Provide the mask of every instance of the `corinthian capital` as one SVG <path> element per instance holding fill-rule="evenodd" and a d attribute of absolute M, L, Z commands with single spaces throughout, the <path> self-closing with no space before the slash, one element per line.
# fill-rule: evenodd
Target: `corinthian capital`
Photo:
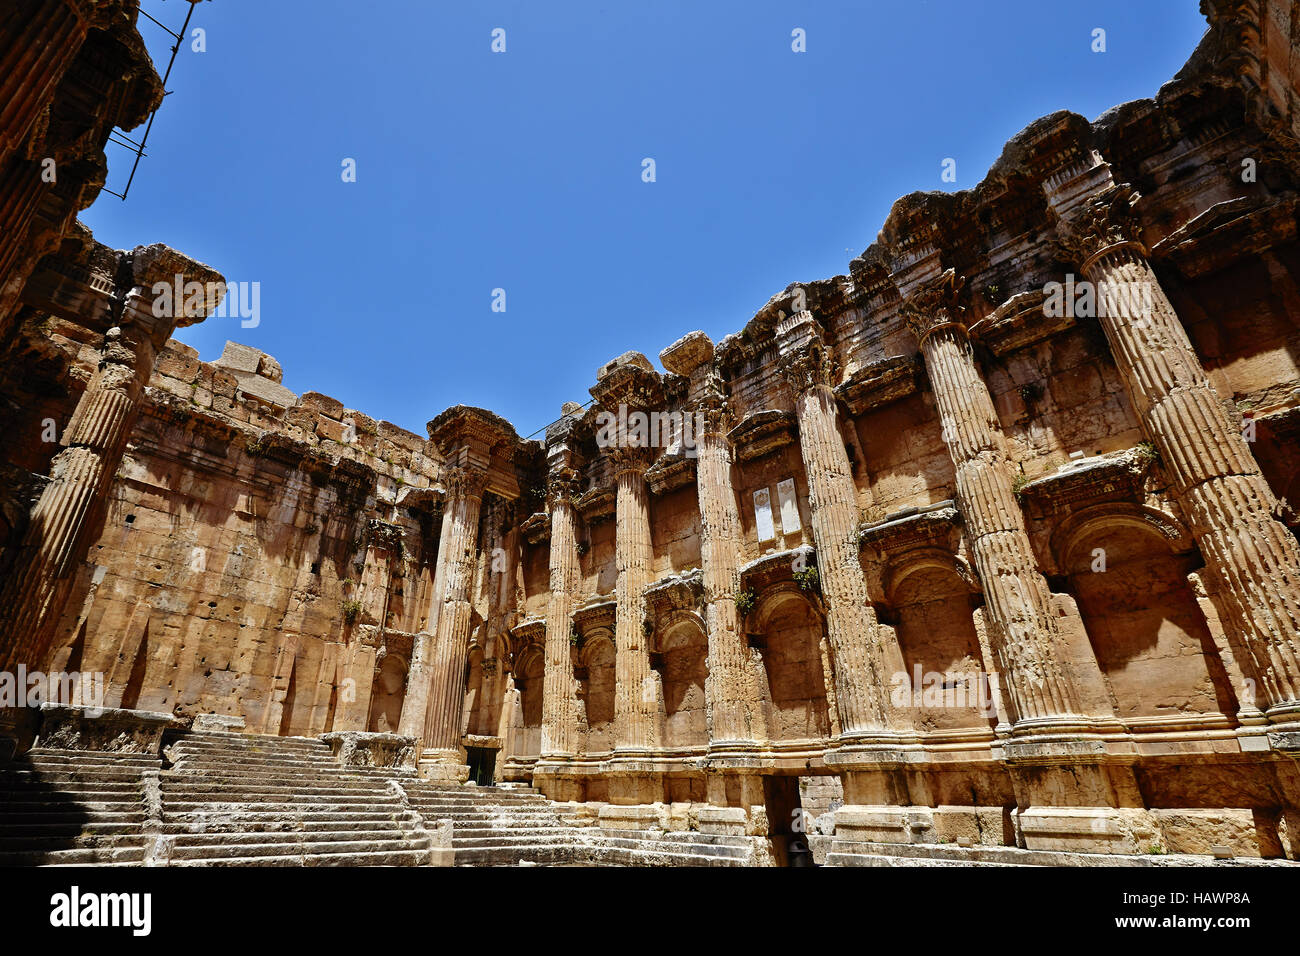
<path fill-rule="evenodd" d="M 965 284 L 965 277 L 957 275 L 952 267 L 920 285 L 904 300 L 899 313 L 921 343 L 937 329 L 956 326 L 965 331 L 964 320 L 966 311 L 960 300 L 960 293 Z"/>
<path fill-rule="evenodd" d="M 810 311 L 802 311 L 781 319 L 777 327 L 777 337 L 780 371 L 798 395 L 818 385 L 832 385 L 834 378 L 834 369 L 829 351 L 825 346 L 819 326 Z"/>
<path fill-rule="evenodd" d="M 580 485 L 580 475 L 575 469 L 568 467 L 558 467 L 551 470 L 547 478 L 547 496 L 552 505 L 561 502 L 572 501 L 578 492 Z"/>
<path fill-rule="evenodd" d="M 1058 218 L 1055 244 L 1062 258 L 1079 264 L 1084 271 L 1101 252 L 1123 245 L 1140 246 L 1138 239 L 1139 218 L 1135 207 L 1141 195 L 1128 184 L 1114 185 L 1075 205 Z"/>
<path fill-rule="evenodd" d="M 485 490 L 488 476 L 486 469 L 470 466 L 454 465 L 443 469 L 442 480 L 448 501 L 469 497 L 481 498 Z"/>

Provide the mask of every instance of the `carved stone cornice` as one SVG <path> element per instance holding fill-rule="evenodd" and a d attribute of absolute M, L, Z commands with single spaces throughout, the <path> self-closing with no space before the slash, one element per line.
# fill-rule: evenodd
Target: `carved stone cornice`
<path fill-rule="evenodd" d="M 1029 482 L 1020 489 L 1019 494 L 1031 516 L 1040 517 L 1066 510 L 1107 501 L 1127 500 L 1140 503 L 1144 497 L 1145 478 L 1155 461 L 1154 453 L 1140 447 L 1083 461 Z"/>
<path fill-rule="evenodd" d="M 898 355 L 889 357 L 859 368 L 835 389 L 837 397 L 845 403 L 851 413 L 856 416 L 899 400 L 918 391 L 918 375 L 920 368 L 914 357 Z"/>
<path fill-rule="evenodd" d="M 616 623 L 617 605 L 616 600 L 605 597 L 596 597 L 573 612 L 573 624 L 580 634 L 584 637 L 591 631 L 597 628 L 606 628 L 613 631 Z"/>
<path fill-rule="evenodd" d="M 697 568 L 683 574 L 670 576 L 655 582 L 648 586 L 644 593 L 646 604 L 647 618 L 652 621 L 658 621 L 677 611 L 701 611 L 704 593 L 702 572 Z"/>
<path fill-rule="evenodd" d="M 797 441 L 798 433 L 796 417 L 793 413 L 779 410 L 763 410 L 748 415 L 727 433 L 727 439 L 734 450 L 737 460 L 748 461 L 760 458 Z"/>
<path fill-rule="evenodd" d="M 601 407 L 609 413 L 618 413 L 622 406 L 629 411 L 647 411 L 660 408 L 663 403 L 663 389 L 661 377 L 652 369 L 633 362 L 628 362 L 609 369 L 589 392 Z"/>
<path fill-rule="evenodd" d="M 1077 325 L 1071 309 L 1062 309 L 1060 316 L 1048 316 L 1045 309 L 1046 294 L 1044 290 L 1032 290 L 1013 295 L 991 313 L 969 327 L 968 334 L 997 356 L 1001 357 L 1049 338 Z"/>
<path fill-rule="evenodd" d="M 1272 202 L 1259 202 L 1248 197 L 1240 197 L 1215 204 L 1154 245 L 1150 257 L 1170 261 L 1185 277 L 1192 278 L 1216 271 L 1244 258 L 1252 258 L 1271 248 L 1295 241 L 1297 234 L 1297 213 L 1300 209 L 1300 200 L 1292 193 Z"/>
<path fill-rule="evenodd" d="M 859 544 L 862 550 L 872 554 L 880 560 L 917 548 L 933 548 L 956 554 L 960 543 L 962 518 L 953 501 L 947 500 L 923 508 L 910 508 L 874 523 L 863 525 L 859 532 Z"/>
<path fill-rule="evenodd" d="M 592 523 L 612 517 L 615 513 L 616 507 L 616 492 L 614 487 L 610 485 L 596 485 L 575 498 L 574 505 L 587 523 Z"/>
<path fill-rule="evenodd" d="M 550 515 L 544 512 L 536 512 L 523 521 L 520 525 L 520 531 L 527 543 L 535 545 L 549 539 L 551 528 L 551 520 Z"/>
<path fill-rule="evenodd" d="M 698 458 L 681 454 L 663 454 L 645 471 L 645 479 L 652 494 L 662 495 L 694 483 Z"/>

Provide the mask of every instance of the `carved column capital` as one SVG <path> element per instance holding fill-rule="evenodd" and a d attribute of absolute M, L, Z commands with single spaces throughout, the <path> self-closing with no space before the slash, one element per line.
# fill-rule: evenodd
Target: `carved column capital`
<path fill-rule="evenodd" d="M 446 489 L 446 498 L 449 500 L 465 498 L 473 498 L 482 499 L 488 478 L 486 469 L 478 468 L 471 466 L 455 465 L 443 469 L 442 481 Z"/>
<path fill-rule="evenodd" d="M 1058 218 L 1055 244 L 1060 257 L 1079 264 L 1081 272 L 1085 274 L 1095 261 L 1106 253 L 1123 248 L 1135 248 L 1145 256 L 1146 251 L 1137 238 L 1140 224 L 1136 208 L 1140 194 L 1128 184 L 1118 184 L 1109 187 L 1095 195 L 1078 203 Z"/>
<path fill-rule="evenodd" d="M 954 269 L 950 268 L 939 275 L 923 283 L 905 299 L 900 309 L 900 315 L 923 346 L 926 339 L 936 331 L 945 328 L 957 328 L 964 337 L 966 333 L 965 319 L 966 309 L 960 301 L 960 293 L 966 282 L 965 277 L 957 275 Z"/>
<path fill-rule="evenodd" d="M 575 468 L 564 466 L 551 469 L 547 477 L 547 493 L 548 501 L 553 505 L 563 502 L 570 502 L 578 493 L 581 477 Z"/>
<path fill-rule="evenodd" d="M 779 350 L 779 369 L 796 394 L 801 394 L 817 386 L 831 386 L 834 380 L 834 368 L 831 356 L 825 345 L 820 329 L 811 312 L 805 310 L 781 319 L 777 328 L 777 339 Z"/>

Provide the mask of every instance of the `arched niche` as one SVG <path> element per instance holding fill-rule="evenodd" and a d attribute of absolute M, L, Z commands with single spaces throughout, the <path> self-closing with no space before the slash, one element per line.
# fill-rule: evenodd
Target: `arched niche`
<path fill-rule="evenodd" d="M 368 729 L 373 732 L 397 732 L 404 698 L 409 664 L 405 657 L 388 652 L 383 659 L 374 678 Z"/>
<path fill-rule="evenodd" d="M 767 684 L 769 736 L 773 741 L 819 739 L 829 737 L 831 730 L 827 698 L 826 670 L 823 665 L 824 620 L 806 594 L 792 580 L 771 585 L 759 597 L 751 618 L 759 641 Z"/>
<path fill-rule="evenodd" d="M 694 611 L 676 611 L 660 625 L 659 651 L 662 656 L 662 677 L 665 714 L 664 745 L 669 748 L 687 748 L 708 745 L 706 691 L 708 646 L 704 620 Z"/>
<path fill-rule="evenodd" d="M 934 548 L 911 553 L 891 565 L 886 575 L 886 596 L 896 615 L 895 629 L 905 672 L 888 675 L 891 704 L 909 712 L 918 731 L 935 731 L 990 728 L 998 722 L 994 700 L 973 615 L 979 588 L 968 567 L 951 554 Z"/>
<path fill-rule="evenodd" d="M 615 667 L 616 651 L 612 632 L 608 628 L 600 627 L 592 630 L 586 637 L 579 654 L 580 671 L 579 688 L 585 707 L 587 729 L 584 753 L 603 753 L 612 750 L 614 742 L 615 692 Z"/>
<path fill-rule="evenodd" d="M 1182 721 L 1192 716 L 1236 713 L 1235 698 L 1208 626 L 1186 577 L 1202 563 L 1189 535 L 1171 516 L 1133 505 L 1106 505 L 1079 513 L 1053 536 L 1060 566 L 1065 570 L 1117 714 L 1134 729 L 1160 729 L 1160 721 Z"/>

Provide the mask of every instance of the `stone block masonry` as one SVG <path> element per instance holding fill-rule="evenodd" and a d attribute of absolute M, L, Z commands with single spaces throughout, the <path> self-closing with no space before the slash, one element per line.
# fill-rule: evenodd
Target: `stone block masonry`
<path fill-rule="evenodd" d="M 526 440 L 491 410 L 453 405 L 416 435 L 315 392 L 291 392 L 274 357 L 235 341 L 211 364 L 168 336 L 221 308 L 214 296 L 177 321 L 154 314 L 152 287 L 178 278 L 217 290 L 221 275 L 163 245 L 108 250 L 74 219 L 99 187 L 108 130 L 140 121 L 162 96 L 127 3 L 49 0 L 0 23 L 0 465 L 0 670 L 102 675 L 104 723 L 67 702 L 0 713 L 1 752 L 21 814 L 42 772 L 103 812 L 111 843 L 68 847 L 63 862 L 313 861 L 735 863 L 1201 861 L 1217 848 L 1239 859 L 1300 860 L 1300 324 L 1298 3 L 1204 1 L 1209 29 L 1184 69 L 1155 95 L 1092 120 L 1058 111 L 1021 130 L 975 189 L 904 196 L 845 274 L 786 287 L 721 342 L 689 331 L 651 360 L 631 351 L 597 369 L 589 407 L 567 403 L 541 440 Z M 196 817 L 231 792 L 258 814 L 314 829 L 308 837 L 195 830 Z M 42 190 L 32 156 L 70 156 L 57 190 Z M 376 839 L 374 853 L 341 835 L 353 813 Z M 421 819 L 426 808 L 454 820 L 450 833 Z M 229 779 L 238 759 L 251 766 L 246 786 Z M 287 799 L 293 782 L 321 792 Z"/>

